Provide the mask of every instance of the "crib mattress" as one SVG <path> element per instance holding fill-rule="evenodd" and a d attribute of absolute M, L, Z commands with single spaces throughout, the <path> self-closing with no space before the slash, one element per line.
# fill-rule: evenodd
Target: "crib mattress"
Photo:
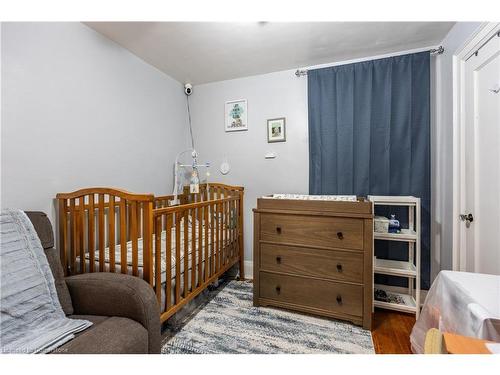
<path fill-rule="evenodd" d="M 194 261 L 196 268 L 200 260 L 199 250 L 196 245 L 193 253 L 193 228 L 196 234 L 195 245 L 199 243 L 198 237 L 199 233 L 199 222 L 195 221 L 194 226 L 190 221 L 188 224 L 188 240 L 186 245 L 184 239 L 184 223 L 180 222 L 180 266 L 180 274 L 184 273 L 185 256 L 187 251 L 187 256 L 188 270 L 190 270 L 193 264 L 193 256 L 195 257 Z M 167 233 L 164 229 L 161 233 L 161 281 L 163 284 L 166 280 L 167 256 Z M 174 225 L 171 229 L 170 257 L 171 263 L 171 279 L 174 280 L 176 276 L 176 228 Z M 205 228 L 202 228 L 202 241 L 201 262 L 205 262 L 205 244 L 208 243 L 209 258 L 212 254 L 211 249 L 212 228 L 209 227 L 207 231 L 208 239 L 205 243 Z M 143 277 L 143 238 L 138 238 L 137 243 L 138 251 L 137 260 L 139 277 Z M 128 274 L 132 274 L 133 269 L 132 254 L 132 240 L 126 243 L 127 249 L 127 261 L 126 265 Z M 122 267 L 121 260 L 121 245 L 117 244 L 114 251 L 115 257 L 115 272 L 121 272 Z M 110 257 L 110 248 L 106 247 L 104 251 L 104 263 L 105 271 L 109 271 Z M 94 251 L 94 269 L 99 269 L 100 254 L 98 249 Z M 222 247 L 225 247 L 229 242 L 229 238 L 226 238 L 226 231 L 221 230 L 222 236 Z M 85 257 L 86 269 L 89 269 L 90 259 L 90 254 L 86 252 Z M 78 270 L 80 266 L 80 257 L 77 255 L 76 264 Z M 155 250 L 155 235 L 153 235 L 153 255 Z M 157 271 L 153 268 L 153 277 Z M 219 224 L 223 228 L 224 224 Z"/>

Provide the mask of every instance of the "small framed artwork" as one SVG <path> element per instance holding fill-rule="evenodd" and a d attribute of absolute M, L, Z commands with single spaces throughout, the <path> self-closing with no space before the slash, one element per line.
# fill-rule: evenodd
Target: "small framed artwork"
<path fill-rule="evenodd" d="M 282 118 L 271 119 L 267 120 L 267 125 L 268 143 L 279 142 L 286 142 L 286 120 L 284 117 Z"/>
<path fill-rule="evenodd" d="M 239 100 L 229 101 L 225 103 L 225 132 L 241 131 L 248 130 L 247 115 L 247 99 L 241 99 Z"/>

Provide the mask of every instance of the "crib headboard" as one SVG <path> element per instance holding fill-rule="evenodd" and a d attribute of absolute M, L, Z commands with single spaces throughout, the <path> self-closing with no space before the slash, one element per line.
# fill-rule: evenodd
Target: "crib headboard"
<path fill-rule="evenodd" d="M 70 274 L 103 271 L 116 272 L 115 246 L 120 245 L 122 250 L 119 264 L 127 265 L 126 241 L 131 241 L 133 249 L 132 266 L 134 276 L 138 276 L 137 242 L 143 233 L 150 233 L 153 225 L 153 214 L 154 194 L 135 194 L 119 189 L 98 187 L 82 189 L 74 192 L 57 194 L 60 256 L 65 275 Z M 150 236 L 145 236 L 143 242 L 144 271 L 145 275 L 149 275 L 152 268 L 152 242 Z M 121 266 L 120 272 L 127 273 L 127 267 Z M 107 262 L 105 248 L 109 249 Z M 96 253 L 99 259 L 96 263 Z"/>

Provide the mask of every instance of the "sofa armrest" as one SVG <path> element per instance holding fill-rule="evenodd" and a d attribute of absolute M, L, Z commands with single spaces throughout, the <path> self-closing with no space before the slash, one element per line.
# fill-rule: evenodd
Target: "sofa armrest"
<path fill-rule="evenodd" d="M 102 272 L 71 276 L 65 278 L 72 300 L 75 314 L 84 315 L 118 316 L 129 318 L 138 322 L 147 329 L 149 338 L 148 344 L 150 353 L 160 353 L 161 329 L 159 308 L 153 288 L 142 279 L 128 275 Z"/>

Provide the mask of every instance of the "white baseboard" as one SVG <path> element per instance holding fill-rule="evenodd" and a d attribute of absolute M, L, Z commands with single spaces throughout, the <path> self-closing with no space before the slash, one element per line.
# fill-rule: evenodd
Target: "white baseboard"
<path fill-rule="evenodd" d="M 253 261 L 247 260 L 244 261 L 244 265 L 245 279 L 253 280 Z"/>

